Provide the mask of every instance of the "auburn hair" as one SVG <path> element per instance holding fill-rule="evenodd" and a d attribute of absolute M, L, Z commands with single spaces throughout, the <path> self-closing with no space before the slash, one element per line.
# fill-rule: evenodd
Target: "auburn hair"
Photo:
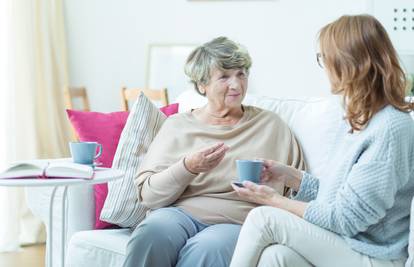
<path fill-rule="evenodd" d="M 386 31 L 379 21 L 370 15 L 356 15 L 354 16 L 343 16 L 322 28 L 319 34 L 319 43 L 323 62 L 328 74 L 331 84 L 333 93 L 343 95 L 346 109 L 345 117 L 352 127 L 351 131 L 359 131 L 366 127 L 372 117 L 386 105 L 390 105 L 403 112 L 413 111 L 414 103 L 407 103 L 405 99 L 407 83 L 405 74 L 399 63 L 398 56 Z"/>

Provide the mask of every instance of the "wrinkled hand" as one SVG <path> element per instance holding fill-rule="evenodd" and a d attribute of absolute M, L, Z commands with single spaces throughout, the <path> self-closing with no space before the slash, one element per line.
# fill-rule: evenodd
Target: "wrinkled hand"
<path fill-rule="evenodd" d="M 270 187 L 266 185 L 258 185 L 249 181 L 245 181 L 243 184 L 244 188 L 236 186 L 237 185 L 232 184 L 233 189 L 236 191 L 239 196 L 247 201 L 259 204 L 273 206 L 278 199 L 283 197 L 279 193 Z"/>
<path fill-rule="evenodd" d="M 292 167 L 276 161 L 270 160 L 263 160 L 263 167 L 260 182 L 268 185 L 275 188 L 276 184 L 282 183 L 284 185 L 294 189 L 295 190 L 299 189 L 302 177 L 302 173 L 298 170 Z"/>
<path fill-rule="evenodd" d="M 223 143 L 218 143 L 214 145 L 203 149 L 199 151 L 189 155 L 185 157 L 184 162 L 187 169 L 192 173 L 196 174 L 209 171 L 216 167 L 221 161 L 224 157 L 229 148 Z"/>

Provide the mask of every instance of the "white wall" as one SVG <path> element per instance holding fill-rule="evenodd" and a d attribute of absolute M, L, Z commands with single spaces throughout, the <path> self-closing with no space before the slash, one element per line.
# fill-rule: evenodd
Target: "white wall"
<path fill-rule="evenodd" d="M 225 1 L 152 0 L 65 0 L 65 9 L 71 85 L 84 85 L 88 87 L 92 109 L 98 111 L 114 111 L 120 108 L 119 91 L 120 85 L 135 86 L 143 86 L 145 82 L 146 54 L 148 43 L 202 43 L 221 35 L 227 36 L 247 47 L 253 59 L 249 92 L 278 97 L 320 96 L 329 95 L 329 85 L 322 69 L 317 66 L 315 58 L 316 47 L 315 40 L 318 30 L 327 23 L 344 14 L 366 13 L 369 9 L 369 0 L 325 0 Z"/>

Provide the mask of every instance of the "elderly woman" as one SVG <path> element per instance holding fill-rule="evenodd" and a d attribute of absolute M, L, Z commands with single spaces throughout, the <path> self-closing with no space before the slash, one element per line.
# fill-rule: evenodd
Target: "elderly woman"
<path fill-rule="evenodd" d="M 185 68 L 186 73 L 194 84 L 196 91 L 208 98 L 208 103 L 201 108 L 170 117 L 163 125 L 150 147 L 138 174 L 136 180 L 139 201 L 153 211 L 147 217 L 134 231 L 127 247 L 127 255 L 124 266 L 150 266 L 154 267 L 181 266 L 195 267 L 200 266 L 228 266 L 236 243 L 240 228 L 248 212 L 257 205 L 241 199 L 231 187 L 231 182 L 236 179 L 235 160 L 242 158 L 270 158 L 298 168 L 304 168 L 304 163 L 301 150 L 288 127 L 273 113 L 254 107 L 241 104 L 247 91 L 249 71 L 251 64 L 250 56 L 244 48 L 224 37 L 219 37 L 197 48 L 189 55 Z M 275 189 L 281 194 L 284 189 L 282 185 Z"/>
<path fill-rule="evenodd" d="M 414 124 L 408 113 L 414 106 L 404 101 L 406 83 L 396 53 L 384 28 L 374 17 L 363 15 L 353 16 L 344 16 L 322 28 L 319 38 L 321 53 L 318 53 L 318 62 L 325 69 L 331 83 L 332 93 L 344 96 L 345 118 L 341 132 L 336 135 L 336 149 L 328 163 L 326 173 L 329 177 L 320 180 L 310 174 L 272 160 L 265 161 L 265 170 L 262 177 L 263 182 L 282 181 L 296 192 L 291 199 L 282 196 L 270 187 L 245 183 L 245 188 L 234 187 L 240 196 L 255 203 L 269 205 L 251 210 L 242 229 L 231 264 L 235 267 L 254 266 L 305 266 L 332 267 L 367 266 L 374 267 L 403 266 L 407 255 L 409 225 L 410 201 L 414 194 Z"/>

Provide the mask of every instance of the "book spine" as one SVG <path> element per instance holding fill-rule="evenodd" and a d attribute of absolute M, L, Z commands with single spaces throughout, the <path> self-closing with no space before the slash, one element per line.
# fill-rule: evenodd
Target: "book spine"
<path fill-rule="evenodd" d="M 46 171 L 50 163 L 48 161 L 48 164 L 43 168 L 42 173 L 38 178 L 42 179 L 46 179 L 47 178 L 46 173 Z"/>

